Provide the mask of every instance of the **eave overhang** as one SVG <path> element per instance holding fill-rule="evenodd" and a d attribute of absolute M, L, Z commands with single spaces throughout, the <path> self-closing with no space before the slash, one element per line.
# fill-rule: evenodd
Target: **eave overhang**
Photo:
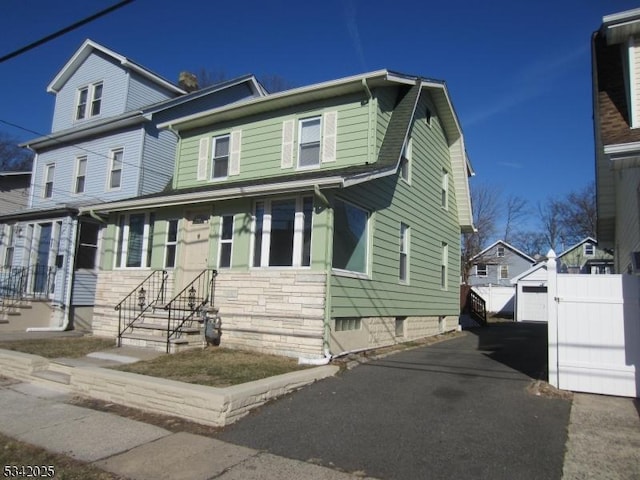
<path fill-rule="evenodd" d="M 8 223 L 22 221 L 28 221 L 61 217 L 78 214 L 79 209 L 74 207 L 64 206 L 62 207 L 56 207 L 48 209 L 30 210 L 22 210 L 1 215 L 0 216 L 0 223 Z"/>
<path fill-rule="evenodd" d="M 66 143 L 76 142 L 85 138 L 110 132 L 143 123 L 149 120 L 140 111 L 134 111 L 120 116 L 85 124 L 80 127 L 76 127 L 46 135 L 20 144 L 19 147 L 26 147 L 36 151 Z"/>
<path fill-rule="evenodd" d="M 602 29 L 608 45 L 623 43 L 629 38 L 640 33 L 640 9 L 634 9 L 602 17 L 603 18 Z"/>

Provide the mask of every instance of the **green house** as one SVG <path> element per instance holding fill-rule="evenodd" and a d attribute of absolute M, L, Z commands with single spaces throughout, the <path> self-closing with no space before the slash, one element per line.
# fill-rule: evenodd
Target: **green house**
<path fill-rule="evenodd" d="M 213 303 L 222 318 L 222 345 L 287 355 L 316 358 L 406 341 L 458 328 L 459 307 L 460 233 L 473 230 L 468 178 L 472 174 L 460 125 L 443 82 L 383 70 L 282 92 L 194 114 L 159 126 L 175 133 L 179 139 L 172 183 L 160 194 L 87 207 L 84 212 L 107 219 L 93 328 L 96 335 L 117 335 L 137 345 L 148 344 L 140 335 L 128 335 L 127 322 L 153 324 L 155 316 L 138 313 L 123 317 L 124 298 L 139 298 L 139 311 L 171 311 L 170 301 L 178 295 L 184 308 L 182 327 L 201 317 L 201 310 Z M 217 270 L 215 281 L 202 288 L 203 273 Z M 179 327 L 166 327 L 176 344 L 184 337 Z"/>

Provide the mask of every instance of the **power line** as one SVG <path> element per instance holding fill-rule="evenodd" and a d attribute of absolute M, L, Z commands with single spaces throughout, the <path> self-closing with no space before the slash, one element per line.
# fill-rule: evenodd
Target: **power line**
<path fill-rule="evenodd" d="M 38 40 L 28 45 L 6 55 L 0 58 L 0 63 L 10 59 L 35 48 L 54 39 L 80 27 L 92 21 L 135 1 L 133 0 L 124 0 L 112 6 L 62 29 L 56 32 Z"/>

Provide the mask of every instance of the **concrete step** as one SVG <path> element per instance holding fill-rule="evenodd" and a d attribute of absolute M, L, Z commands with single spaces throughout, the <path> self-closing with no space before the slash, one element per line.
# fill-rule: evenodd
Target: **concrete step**
<path fill-rule="evenodd" d="M 34 372 L 32 376 L 53 382 L 61 384 L 70 385 L 70 375 L 64 373 L 47 370 L 41 370 L 43 371 Z"/>

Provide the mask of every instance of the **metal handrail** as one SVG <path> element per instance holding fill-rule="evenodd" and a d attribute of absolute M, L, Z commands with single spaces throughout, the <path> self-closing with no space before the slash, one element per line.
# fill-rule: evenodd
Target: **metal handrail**
<path fill-rule="evenodd" d="M 149 275 L 113 308 L 118 312 L 118 346 L 121 346 L 121 339 L 123 334 L 129 329 L 149 310 L 163 304 L 165 299 L 168 273 L 166 270 L 156 270 Z M 146 298 L 153 298 L 149 303 Z"/>
<path fill-rule="evenodd" d="M 56 267 L 44 265 L 32 265 L 34 266 L 20 267 L 15 266 L 7 267 L 0 267 L 0 296 L 4 301 L 8 300 L 18 302 L 25 298 L 29 298 L 38 299 L 43 297 L 47 298 L 55 291 L 55 276 L 57 271 Z"/>
<path fill-rule="evenodd" d="M 177 337 L 185 323 L 192 321 L 197 314 L 201 314 L 202 308 L 208 304 L 213 306 L 215 297 L 215 280 L 218 274 L 217 270 L 213 269 L 206 269 L 199 273 L 194 280 L 185 287 L 170 301 L 163 308 L 168 311 L 166 345 L 166 350 L 168 354 L 170 350 L 170 342 L 172 338 Z"/>

